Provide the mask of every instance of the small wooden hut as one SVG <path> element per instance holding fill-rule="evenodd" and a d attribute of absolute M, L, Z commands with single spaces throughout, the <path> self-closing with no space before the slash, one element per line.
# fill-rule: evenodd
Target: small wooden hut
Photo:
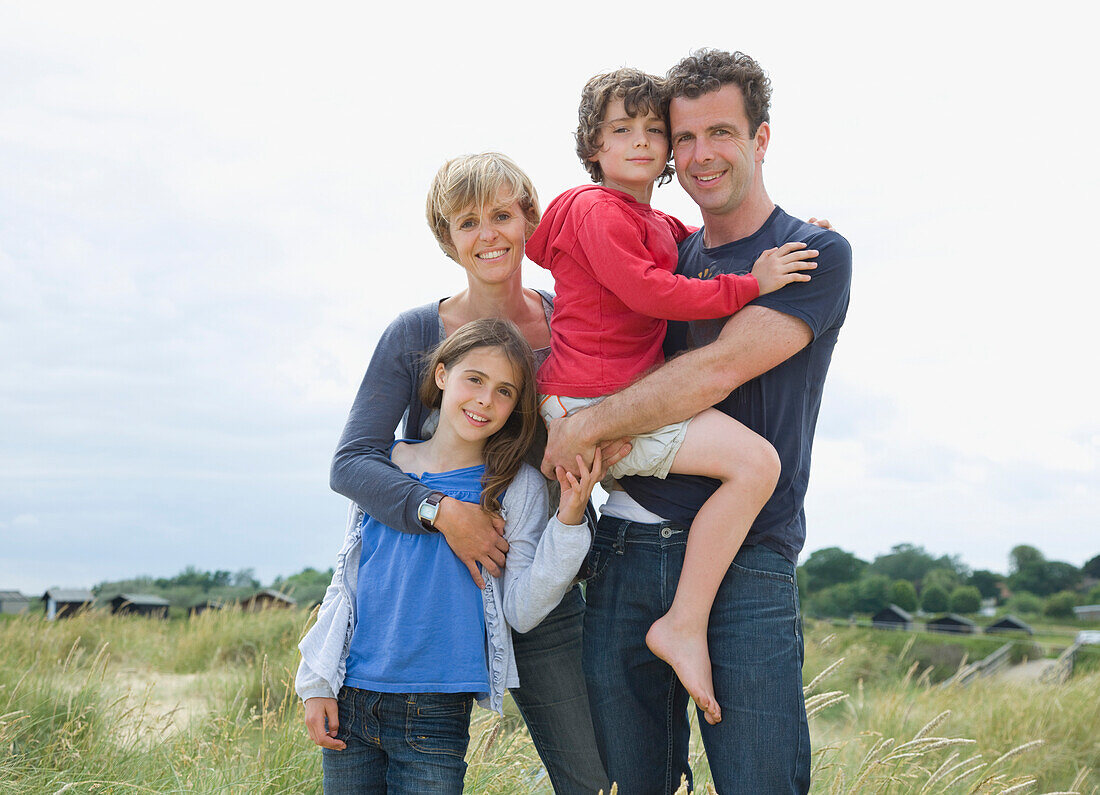
<path fill-rule="evenodd" d="M 91 606 L 94 600 L 94 596 L 90 590 L 51 588 L 45 592 L 42 598 L 46 606 L 46 619 L 51 620 L 61 618 L 70 617 L 80 610 Z"/>
<path fill-rule="evenodd" d="M 263 589 L 241 602 L 242 609 L 246 611 L 255 611 L 273 608 L 288 608 L 296 606 L 296 600 L 274 589 Z"/>
<path fill-rule="evenodd" d="M 986 627 L 984 631 L 988 634 L 1009 633 L 1023 633 L 1029 635 L 1034 635 L 1033 629 L 1030 626 L 1014 615 L 1008 614 Z"/>
<path fill-rule="evenodd" d="M 913 620 L 912 615 L 897 605 L 891 604 L 881 610 L 872 617 L 872 626 L 879 629 L 908 630 L 913 630 Z"/>
<path fill-rule="evenodd" d="M 1100 621 L 1100 605 L 1084 605 L 1082 606 L 1077 606 L 1073 608 L 1076 619 L 1084 621 Z"/>
<path fill-rule="evenodd" d="M 953 613 L 949 613 L 926 623 L 927 630 L 931 632 L 937 632 L 961 634 L 974 634 L 979 631 L 977 625 L 972 621 L 963 616 Z"/>
<path fill-rule="evenodd" d="M 117 595 L 110 600 L 111 612 L 117 615 L 139 615 L 166 619 L 168 615 L 169 601 L 156 595 L 132 594 L 123 594 Z"/>
<path fill-rule="evenodd" d="M 0 592 L 0 614 L 23 614 L 27 612 L 29 607 L 29 598 L 18 591 L 11 591 L 5 590 Z"/>
<path fill-rule="evenodd" d="M 188 608 L 188 612 L 189 616 L 196 616 L 209 611 L 214 611 L 226 609 L 226 603 L 221 600 L 209 599 L 192 606 Z"/>

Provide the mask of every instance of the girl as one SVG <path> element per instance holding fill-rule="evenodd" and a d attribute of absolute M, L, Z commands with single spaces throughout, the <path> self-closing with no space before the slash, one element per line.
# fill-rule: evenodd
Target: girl
<path fill-rule="evenodd" d="M 475 694 L 483 705 L 501 712 L 505 688 L 519 686 L 507 623 L 521 632 L 533 628 L 561 599 L 581 565 L 590 543 L 583 509 L 603 469 L 599 458 L 577 479 L 560 468 L 557 473 L 562 495 L 557 514 L 548 521 L 547 489 L 540 474 L 522 461 L 534 437 L 537 420 L 533 352 L 512 322 L 498 319 L 482 319 L 464 325 L 438 346 L 425 373 L 420 396 L 427 407 L 439 409 L 438 428 L 426 443 L 395 442 L 390 455 L 396 466 L 445 495 L 503 515 L 509 550 L 502 577 L 483 574 L 486 586 L 480 591 L 440 534 L 403 534 L 352 508 L 347 535 L 317 621 L 300 645 L 302 656 L 295 687 L 306 706 L 306 725 L 312 740 L 323 747 L 324 792 L 462 792 L 471 702 Z"/>

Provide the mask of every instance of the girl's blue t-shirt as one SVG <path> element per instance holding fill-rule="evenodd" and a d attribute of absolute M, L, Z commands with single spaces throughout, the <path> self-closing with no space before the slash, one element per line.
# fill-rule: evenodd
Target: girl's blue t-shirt
<path fill-rule="evenodd" d="M 483 598 L 468 572 L 439 533 L 404 534 L 366 515 L 362 525 L 362 543 L 356 599 L 358 614 L 347 663 L 345 682 L 349 686 L 381 692 L 485 692 L 489 690 Z M 484 465 L 439 473 L 423 473 L 417 480 L 457 500 L 479 503 Z"/>

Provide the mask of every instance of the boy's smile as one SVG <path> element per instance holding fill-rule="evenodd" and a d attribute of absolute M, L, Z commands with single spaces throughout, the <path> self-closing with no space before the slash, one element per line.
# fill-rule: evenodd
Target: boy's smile
<path fill-rule="evenodd" d="M 644 115 L 628 116 L 622 98 L 615 98 L 608 102 L 601 128 L 600 150 L 589 159 L 598 162 L 603 173 L 602 184 L 606 187 L 621 191 L 633 196 L 639 202 L 649 204 L 654 183 L 665 168 L 669 149 L 665 122 L 651 110 Z"/>

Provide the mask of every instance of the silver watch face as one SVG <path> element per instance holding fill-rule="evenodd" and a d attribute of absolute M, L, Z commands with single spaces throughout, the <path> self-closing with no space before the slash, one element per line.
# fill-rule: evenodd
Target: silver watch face
<path fill-rule="evenodd" d="M 434 521 L 438 512 L 438 504 L 433 505 L 425 501 L 420 504 L 418 514 L 421 520 L 434 525 Z"/>

